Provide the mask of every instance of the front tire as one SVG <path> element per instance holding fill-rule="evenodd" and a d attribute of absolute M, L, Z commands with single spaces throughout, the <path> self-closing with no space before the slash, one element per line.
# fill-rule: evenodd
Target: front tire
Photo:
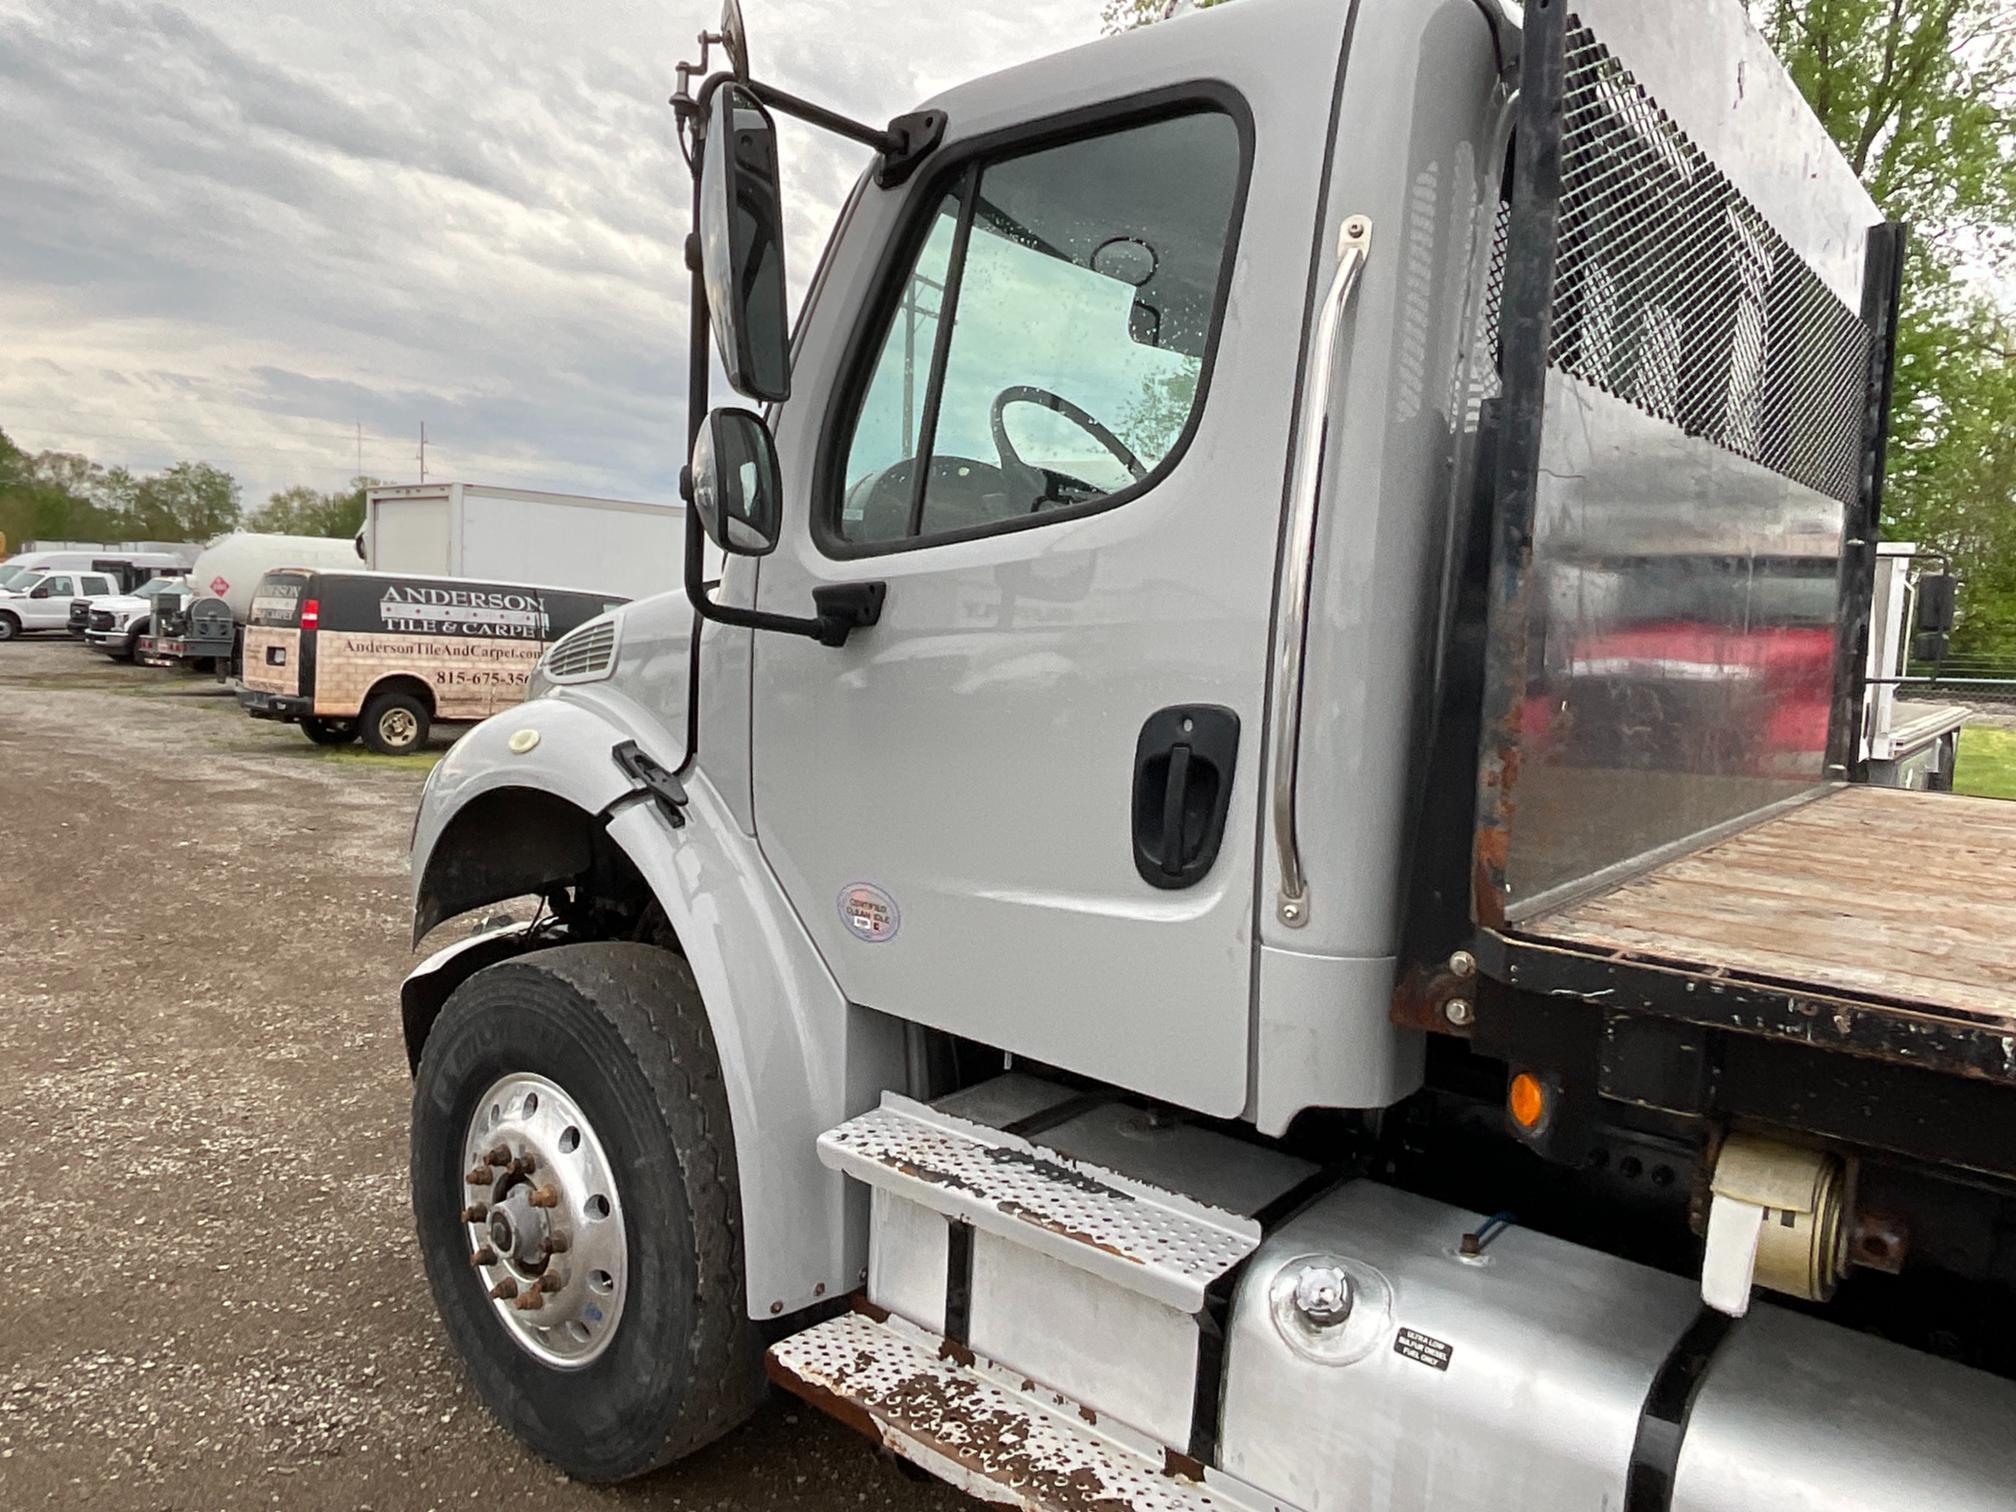
<path fill-rule="evenodd" d="M 9 611 L 0 611 L 0 642 L 11 641 L 22 635 L 22 626 L 18 617 Z"/>
<path fill-rule="evenodd" d="M 363 740 L 370 749 L 382 755 L 403 755 L 412 753 L 425 745 L 431 726 L 431 715 L 424 702 L 413 694 L 395 690 L 389 690 L 374 694 L 362 712 L 361 731 Z"/>
<path fill-rule="evenodd" d="M 451 995 L 425 1044 L 414 1088 L 411 1173 L 417 1230 L 437 1311 L 480 1396 L 513 1433 L 573 1477 L 600 1483 L 629 1479 L 696 1450 L 744 1421 L 762 1396 L 761 1347 L 745 1308 L 738 1177 L 724 1085 L 697 986 L 685 960 L 659 948 L 623 942 L 550 947 L 476 972 Z M 531 1311 L 493 1293 L 506 1280 L 523 1295 L 557 1266 L 559 1280 Z M 567 1235 L 566 1247 L 542 1260 L 551 1227 Z M 621 1224 L 621 1245 L 607 1249 L 610 1222 Z M 508 1149 L 505 1165 L 484 1161 Z"/>

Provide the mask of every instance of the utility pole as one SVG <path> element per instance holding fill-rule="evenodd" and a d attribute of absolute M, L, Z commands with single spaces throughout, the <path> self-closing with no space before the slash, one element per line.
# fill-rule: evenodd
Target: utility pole
<path fill-rule="evenodd" d="M 426 426 L 424 420 L 420 423 L 420 440 L 418 454 L 420 473 L 419 481 L 423 484 L 426 480 Z"/>

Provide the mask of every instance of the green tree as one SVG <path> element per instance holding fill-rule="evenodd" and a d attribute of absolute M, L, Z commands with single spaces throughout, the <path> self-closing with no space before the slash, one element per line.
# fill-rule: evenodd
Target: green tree
<path fill-rule="evenodd" d="M 231 475 L 207 463 L 184 461 L 140 481 L 134 490 L 128 531 L 137 538 L 202 542 L 238 527 L 242 514 L 239 485 Z"/>
<path fill-rule="evenodd" d="M 1819 117 L 1885 213 L 1913 225 L 1899 342 L 1884 532 L 1891 539 L 1915 539 L 1947 553 L 1963 578 L 1962 621 L 1954 642 L 1958 654 L 2016 657 L 2016 347 L 2009 308 L 1975 270 L 2008 266 L 2016 242 L 2016 12 L 2003 0 L 1751 0 L 1752 14 Z"/>
<path fill-rule="evenodd" d="M 1130 30 L 1168 17 L 1180 0 L 1105 0 L 1101 15 L 1103 30 L 1109 34 Z M 1223 0 L 1194 0 L 1194 8 L 1203 9 L 1223 2 Z"/>
<path fill-rule="evenodd" d="M 346 538 L 355 536 L 363 526 L 367 489 L 378 485 L 378 479 L 361 476 L 354 478 L 346 491 L 325 493 L 300 484 L 271 494 L 267 503 L 252 514 L 247 523 L 252 529 L 274 533 Z"/>

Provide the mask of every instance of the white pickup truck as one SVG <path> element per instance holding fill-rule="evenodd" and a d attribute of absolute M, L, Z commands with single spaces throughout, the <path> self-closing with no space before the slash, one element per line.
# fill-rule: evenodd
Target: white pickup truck
<path fill-rule="evenodd" d="M 185 588 L 187 579 L 180 574 L 154 577 L 129 593 L 115 593 L 88 598 L 84 605 L 83 637 L 90 646 L 116 661 L 135 660 L 140 637 L 149 633 L 157 594 Z"/>
<path fill-rule="evenodd" d="M 109 595 L 118 589 L 116 579 L 107 572 L 58 570 L 21 578 L 11 588 L 0 589 L 0 641 L 13 640 L 27 631 L 67 629 L 70 603 L 73 598 Z"/>

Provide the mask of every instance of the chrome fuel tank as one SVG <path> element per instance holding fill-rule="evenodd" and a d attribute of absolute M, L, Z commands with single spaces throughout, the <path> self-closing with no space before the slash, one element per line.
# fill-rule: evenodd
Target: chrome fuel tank
<path fill-rule="evenodd" d="M 1287 1224 L 1256 1253 L 1233 1301 L 1219 1459 L 1223 1470 L 1301 1512 L 1498 1512 L 1510 1507 L 1612 1512 L 1625 1506 L 1634 1452 L 1673 1478 L 1672 1512 L 1895 1512 L 1906 1507 L 1975 1512 L 2016 1507 L 2016 1384 L 1762 1303 L 1734 1327 L 1711 1357 L 1673 1457 L 1671 1425 L 1639 1429 L 1651 1386 L 1702 1310 L 1696 1283 L 1515 1227 L 1500 1229 L 1474 1258 L 1461 1255 L 1461 1236 L 1480 1227 L 1481 1217 L 1364 1181 L 1343 1188 Z M 1311 1322 L 1337 1316 L 1338 1277 L 1348 1278 L 1349 1304 L 1341 1321 Z"/>
<path fill-rule="evenodd" d="M 1691 1412 L 1679 1459 L 1671 1512 L 1720 1512 L 1769 1507 L 1774 1512 L 1891 1512 L 1921 1508 L 1950 1512 L 2005 1512 L 2016 1503 L 2016 1384 L 1806 1316 L 1759 1306 L 1739 1325 L 1717 1354 Z"/>
<path fill-rule="evenodd" d="M 1621 1508 L 1640 1411 L 1658 1370 L 1701 1306 L 1692 1283 L 1519 1228 L 1501 1229 L 1476 1260 L 1460 1257 L 1459 1242 L 1482 1218 L 1369 1182 L 1356 1182 L 1318 1204 L 1281 1229 L 1255 1256 L 1236 1296 L 1229 1338 L 1220 1464 L 1226 1471 L 1307 1512 L 1504 1512 L 1505 1508 L 1613 1509 Z M 1356 1292 L 1349 1320 L 1315 1338 L 1276 1299 L 1310 1260 L 1323 1263 L 1341 1260 Z"/>

